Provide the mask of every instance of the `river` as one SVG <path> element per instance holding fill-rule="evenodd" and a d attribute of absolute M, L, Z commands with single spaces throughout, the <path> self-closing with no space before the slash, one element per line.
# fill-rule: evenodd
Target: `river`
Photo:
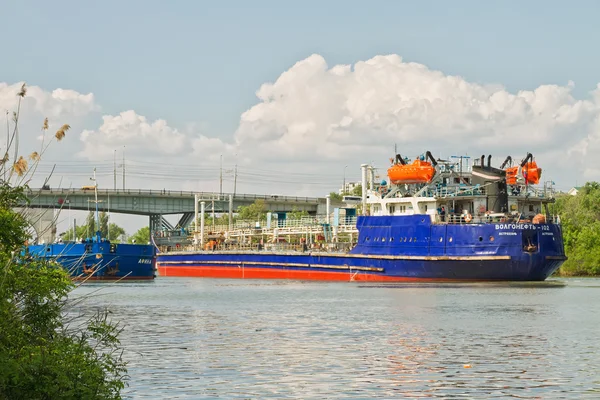
<path fill-rule="evenodd" d="M 74 296 L 93 294 L 86 302 L 85 308 L 108 307 L 124 328 L 121 339 L 130 375 L 128 386 L 122 393 L 127 399 L 284 398 L 494 398 L 600 398 L 600 279 L 554 279 L 534 284 L 398 284 L 200 279 L 158 277 L 154 282 L 85 284 L 75 290 Z"/>

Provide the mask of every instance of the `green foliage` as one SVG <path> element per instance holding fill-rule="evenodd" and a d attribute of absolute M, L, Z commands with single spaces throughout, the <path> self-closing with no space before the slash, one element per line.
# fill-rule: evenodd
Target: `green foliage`
<path fill-rule="evenodd" d="M 146 226 L 141 228 L 135 233 L 130 237 L 128 239 L 128 243 L 145 244 L 147 244 L 150 240 L 150 230 L 148 226 Z"/>
<path fill-rule="evenodd" d="M 118 336 L 121 328 L 109 320 L 107 311 L 99 311 L 91 316 L 77 316 L 72 307 L 83 300 L 79 299 L 74 303 L 69 297 L 75 287 L 67 271 L 55 262 L 30 258 L 21 247 L 29 239 L 28 224 L 22 215 L 12 210 L 15 206 L 26 203 L 24 180 L 29 172 L 24 157 L 18 157 L 16 149 L 7 149 L 0 167 L 0 172 L 8 172 L 8 178 L 0 184 L 0 399 L 121 399 L 120 392 L 125 385 L 126 365 L 122 359 Z M 14 129 L 10 143 L 18 143 L 18 108 L 14 115 Z M 65 123 L 56 136 L 57 140 L 62 139 L 69 127 Z M 18 95 L 22 98 L 27 92 L 24 84 Z M 36 152 L 29 158 L 37 162 L 40 155 Z M 44 120 L 43 130 L 47 129 L 48 121 Z M 9 151 L 15 155 L 9 162 Z"/>
<path fill-rule="evenodd" d="M 362 185 L 357 185 L 352 191 L 350 195 L 357 196 L 362 196 Z"/>
<path fill-rule="evenodd" d="M 559 270 L 561 275 L 600 275 L 600 185 L 596 182 L 588 182 L 579 192 L 576 196 L 564 195 L 557 197 L 556 202 L 552 208 L 553 214 L 559 214 L 561 221 L 566 255 L 568 259 Z"/>
<path fill-rule="evenodd" d="M 288 213 L 287 214 L 287 218 L 291 220 L 298 220 L 303 218 L 301 217 L 308 217 L 309 215 L 310 214 L 306 211 L 300 211 L 295 207 L 293 207 L 292 212 Z"/>
<path fill-rule="evenodd" d="M 342 195 L 339 194 L 335 192 L 331 192 L 329 195 L 331 200 L 334 201 L 342 201 Z"/>
<path fill-rule="evenodd" d="M 82 238 L 94 237 L 96 230 L 95 212 L 90 212 L 86 219 L 86 224 L 80 226 L 76 226 L 76 234 L 74 239 L 73 236 L 73 232 L 72 228 L 66 231 L 62 237 L 64 241 L 76 240 Z M 120 238 L 125 234 L 125 229 L 114 223 L 109 223 L 109 217 L 107 213 L 103 212 L 100 215 L 100 225 L 102 237 L 107 238 L 112 242 L 116 243 L 120 242 Z"/>
<path fill-rule="evenodd" d="M 0 287 L 0 369 L 0 399 L 119 399 L 126 370 L 120 354 L 118 335 L 120 329 L 108 320 L 106 312 L 99 312 L 88 320 L 70 320 L 71 327 L 65 321 L 62 313 L 69 309 L 68 295 L 74 286 L 67 272 L 58 265 L 37 260 L 18 260 L 2 273 L 4 278 Z M 7 259 L 2 259 L 2 266 L 6 265 Z"/>
<path fill-rule="evenodd" d="M 241 220 L 253 220 L 258 221 L 264 219 L 264 215 L 266 214 L 266 208 L 264 200 L 256 200 L 254 203 L 248 206 L 242 206 L 238 207 L 238 218 Z"/>
<path fill-rule="evenodd" d="M 362 196 L 362 187 L 361 185 L 357 185 L 351 192 L 344 192 L 343 194 L 339 194 L 335 192 L 331 192 L 329 195 L 331 200 L 334 201 L 342 201 L 344 195 L 345 196 Z"/>

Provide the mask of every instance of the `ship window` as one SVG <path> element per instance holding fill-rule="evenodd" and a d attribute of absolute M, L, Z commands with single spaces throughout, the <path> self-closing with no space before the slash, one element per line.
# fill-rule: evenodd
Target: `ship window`
<path fill-rule="evenodd" d="M 412 238 L 413 237 L 409 238 L 409 242 L 412 242 Z"/>
<path fill-rule="evenodd" d="M 417 242 L 417 238 L 416 237 L 412 240 L 415 242 Z"/>
<path fill-rule="evenodd" d="M 50 252 L 51 250 L 50 246 L 49 248 L 48 246 L 46 249 L 46 252 Z"/>
<path fill-rule="evenodd" d="M 385 242 L 386 240 L 385 236 L 384 238 L 383 236 L 382 241 Z"/>
<path fill-rule="evenodd" d="M 110 247 L 110 253 L 115 253 L 116 251 L 116 244 L 111 244 Z M 145 251 L 145 248 L 144 249 Z"/>
<path fill-rule="evenodd" d="M 453 238 L 451 237 L 447 240 L 450 242 L 454 241 L 453 240 Z"/>
<path fill-rule="evenodd" d="M 489 240 L 492 242 L 495 240 L 494 236 L 490 236 Z"/>
<path fill-rule="evenodd" d="M 85 251 L 87 252 L 92 251 L 92 246 L 91 244 L 87 244 L 85 247 Z"/>
<path fill-rule="evenodd" d="M 393 214 L 395 211 L 395 206 L 391 205 L 389 208 L 391 214 Z"/>
<path fill-rule="evenodd" d="M 370 238 L 368 235 L 366 238 L 366 241 L 369 241 L 370 239 Z"/>
<path fill-rule="evenodd" d="M 443 237 L 440 237 L 439 240 L 441 242 L 443 242 Z"/>
<path fill-rule="evenodd" d="M 480 243 L 481 242 L 483 241 L 483 237 L 481 235 L 479 238 Z"/>
<path fill-rule="evenodd" d="M 390 242 L 393 242 L 394 240 L 394 238 L 392 237 L 390 237 Z"/>

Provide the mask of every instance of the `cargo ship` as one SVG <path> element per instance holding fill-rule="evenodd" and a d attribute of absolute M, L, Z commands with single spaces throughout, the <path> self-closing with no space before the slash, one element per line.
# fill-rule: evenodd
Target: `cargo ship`
<path fill-rule="evenodd" d="M 70 241 L 45 244 L 29 244 L 25 247 L 24 251 L 27 256 L 40 258 L 55 261 L 68 271 L 74 280 L 88 281 L 151 280 L 156 277 L 156 249 L 154 245 L 148 244 L 130 244 L 112 243 L 107 239 L 102 237 L 101 232 L 97 231 L 94 237 Z M 86 186 L 86 188 L 94 190 L 96 207 L 95 213 L 96 225 L 100 227 L 98 207 L 97 184 L 93 186 Z M 92 180 L 96 182 L 94 169 L 94 176 Z"/>
<path fill-rule="evenodd" d="M 478 158 L 473 161 L 467 156 L 452 157 L 448 160 L 435 159 L 429 151 L 411 160 L 397 153 L 387 171 L 387 180 L 375 183 L 373 168 L 362 164 L 362 194 L 357 217 L 342 216 L 340 208 L 331 209 L 328 198 L 326 216 L 316 216 L 311 225 L 288 226 L 289 221 L 268 221 L 252 227 L 232 229 L 220 232 L 205 232 L 203 225 L 204 216 L 200 214 L 201 228 L 193 231 L 191 243 L 162 248 L 157 257 L 157 269 L 160 276 L 208 277 L 217 278 L 325 280 L 351 281 L 544 281 L 566 260 L 560 223 L 548 206 L 554 202 L 552 186 L 539 187 L 542 172 L 530 153 L 514 167 L 509 156 L 499 168 L 491 165 L 491 156 Z"/>

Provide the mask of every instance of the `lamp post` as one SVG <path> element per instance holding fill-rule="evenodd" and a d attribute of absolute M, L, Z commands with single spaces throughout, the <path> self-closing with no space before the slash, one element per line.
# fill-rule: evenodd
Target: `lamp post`
<path fill-rule="evenodd" d="M 346 192 L 346 171 L 347 165 L 344 166 L 343 175 L 343 182 L 342 197 Z"/>

